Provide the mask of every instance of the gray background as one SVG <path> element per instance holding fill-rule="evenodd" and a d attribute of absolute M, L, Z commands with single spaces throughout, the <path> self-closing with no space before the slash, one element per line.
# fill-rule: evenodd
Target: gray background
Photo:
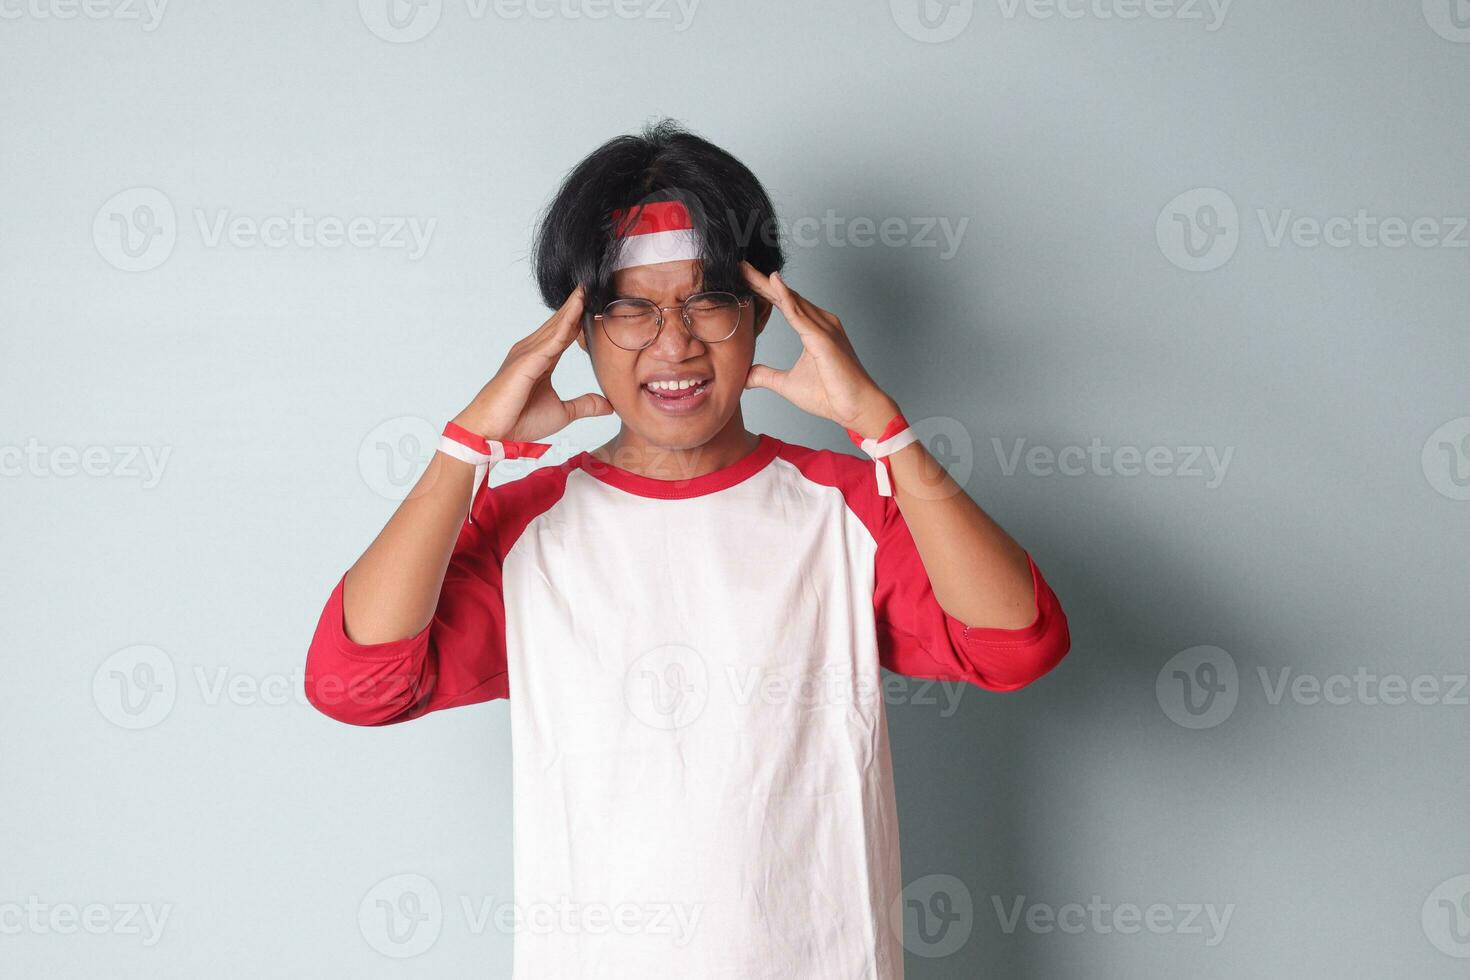
<path fill-rule="evenodd" d="M 1032 550 L 1066 605 L 1075 648 L 1057 672 L 1019 694 L 964 690 L 955 706 L 917 686 L 896 686 L 890 712 L 912 907 L 959 910 L 946 929 L 909 935 L 911 977 L 1451 977 L 1470 969 L 1470 860 L 1465 627 L 1470 345 L 1466 338 L 1469 176 L 1470 5 L 1301 2 L 1137 7 L 1101 0 L 1069 18 L 1039 5 L 867 3 L 699 2 L 689 19 L 671 4 L 526 9 L 432 0 L 396 30 L 378 1 L 169 5 L 160 17 L 106 0 L 68 20 L 66 0 L 0 7 L 0 412 L 5 682 L 0 687 L 0 973 L 18 977 L 506 976 L 512 938 L 465 912 L 510 898 L 509 732 L 505 703 L 463 708 L 379 732 L 335 724 L 301 702 L 299 670 L 326 592 L 386 519 L 433 432 L 480 388 L 511 344 L 545 318 L 528 280 L 528 235 L 562 172 L 607 137 L 668 113 L 742 157 L 768 186 L 791 236 L 791 283 L 844 318 L 866 363 L 987 508 Z M 363 220 L 375 243 L 331 247 L 318 237 L 267 247 L 212 236 L 220 219 L 258 223 L 299 210 L 315 219 Z M 1328 218 L 1421 221 L 1420 243 L 1389 247 L 1371 228 L 1333 244 L 1273 236 L 1281 217 Z M 750 426 L 796 442 L 852 450 L 840 431 L 758 391 L 745 399 Z M 384 939 L 379 897 L 403 905 L 404 890 L 443 906 L 410 948 Z M 423 255 L 376 243 L 397 216 L 435 224 Z M 1093 439 L 1109 451 L 1065 474 L 1038 456 L 1008 464 L 1017 440 L 1076 462 Z M 1068 932 L 1024 917 L 1076 902 L 1109 907 Z M 562 433 L 554 460 L 607 439 L 615 423 L 598 419 Z M 564 396 L 591 388 L 589 366 L 575 348 L 555 375 Z M 1161 905 L 1173 925 L 1120 933 L 1112 915 Z M 1327 682 L 1343 704 L 1276 690 L 1283 672 Z M 798 347 L 778 318 L 757 356 L 784 367 Z M 1187 446 L 1230 455 L 1223 480 L 1192 474 Z M 1381 704 L 1390 674 L 1421 685 L 1424 703 Z M 1190 904 L 1231 912 L 1223 937 L 1185 917 Z M 1185 709 L 1183 680 L 1218 686 L 1203 716 Z M 922 229 L 938 222 L 965 229 L 954 251 Z M 1155 450 L 1153 472 L 1134 472 L 1122 447 Z M 125 906 L 169 913 L 154 937 Z M 166 461 L 154 478 L 128 457 L 145 450 Z"/>

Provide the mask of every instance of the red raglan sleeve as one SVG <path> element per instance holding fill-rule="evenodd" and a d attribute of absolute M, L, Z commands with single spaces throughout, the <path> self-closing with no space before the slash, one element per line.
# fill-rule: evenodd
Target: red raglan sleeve
<path fill-rule="evenodd" d="M 505 612 L 502 591 L 500 535 L 496 523 L 494 491 L 478 494 L 473 522 L 465 522 L 457 537 L 432 621 L 416 635 L 388 642 L 364 644 L 350 640 L 344 629 L 343 602 L 345 576 L 337 582 L 326 603 L 307 653 L 305 685 L 307 698 L 314 707 L 335 720 L 354 725 L 379 726 L 403 722 L 436 710 L 509 697 L 505 643 Z"/>
<path fill-rule="evenodd" d="M 967 682 L 994 691 L 1011 691 L 1026 686 L 1051 670 L 1069 652 L 1070 638 L 1066 614 L 1032 558 L 1027 554 L 1035 601 L 1035 617 L 1029 625 L 1013 629 L 987 628 L 967 625 L 944 611 L 937 601 L 908 526 L 893 497 L 883 497 L 877 532 L 874 603 L 881 664 L 893 672 L 919 678 Z"/>

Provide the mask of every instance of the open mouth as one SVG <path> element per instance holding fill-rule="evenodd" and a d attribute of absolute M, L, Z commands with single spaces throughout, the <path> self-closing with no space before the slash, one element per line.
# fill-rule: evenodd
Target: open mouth
<path fill-rule="evenodd" d="M 665 410 L 686 410 L 703 402 L 712 384 L 712 379 L 706 378 L 701 380 L 661 381 L 646 382 L 640 386 L 645 395 L 656 405 Z"/>

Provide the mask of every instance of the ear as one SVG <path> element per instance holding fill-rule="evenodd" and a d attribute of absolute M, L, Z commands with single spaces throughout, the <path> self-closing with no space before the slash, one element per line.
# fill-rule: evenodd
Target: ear
<path fill-rule="evenodd" d="M 769 319 L 773 309 L 772 305 L 758 295 L 754 300 L 755 313 L 754 330 L 754 335 L 758 338 Z"/>
<path fill-rule="evenodd" d="M 581 329 L 580 329 L 576 337 L 576 341 L 578 345 L 584 352 L 588 352 L 587 335 L 587 330 L 585 326 Z"/>

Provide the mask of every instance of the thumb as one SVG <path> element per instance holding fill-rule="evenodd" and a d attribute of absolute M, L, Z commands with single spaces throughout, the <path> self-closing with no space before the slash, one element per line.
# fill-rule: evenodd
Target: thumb
<path fill-rule="evenodd" d="M 583 418 L 601 416 L 612 414 L 613 409 L 609 401 L 599 393 L 589 392 L 567 401 L 562 402 L 571 421 Z"/>
<path fill-rule="evenodd" d="M 780 393 L 780 389 L 785 379 L 786 372 L 777 370 L 763 364 L 757 363 L 750 367 L 745 384 L 745 389 L 758 388 L 765 388 Z"/>

